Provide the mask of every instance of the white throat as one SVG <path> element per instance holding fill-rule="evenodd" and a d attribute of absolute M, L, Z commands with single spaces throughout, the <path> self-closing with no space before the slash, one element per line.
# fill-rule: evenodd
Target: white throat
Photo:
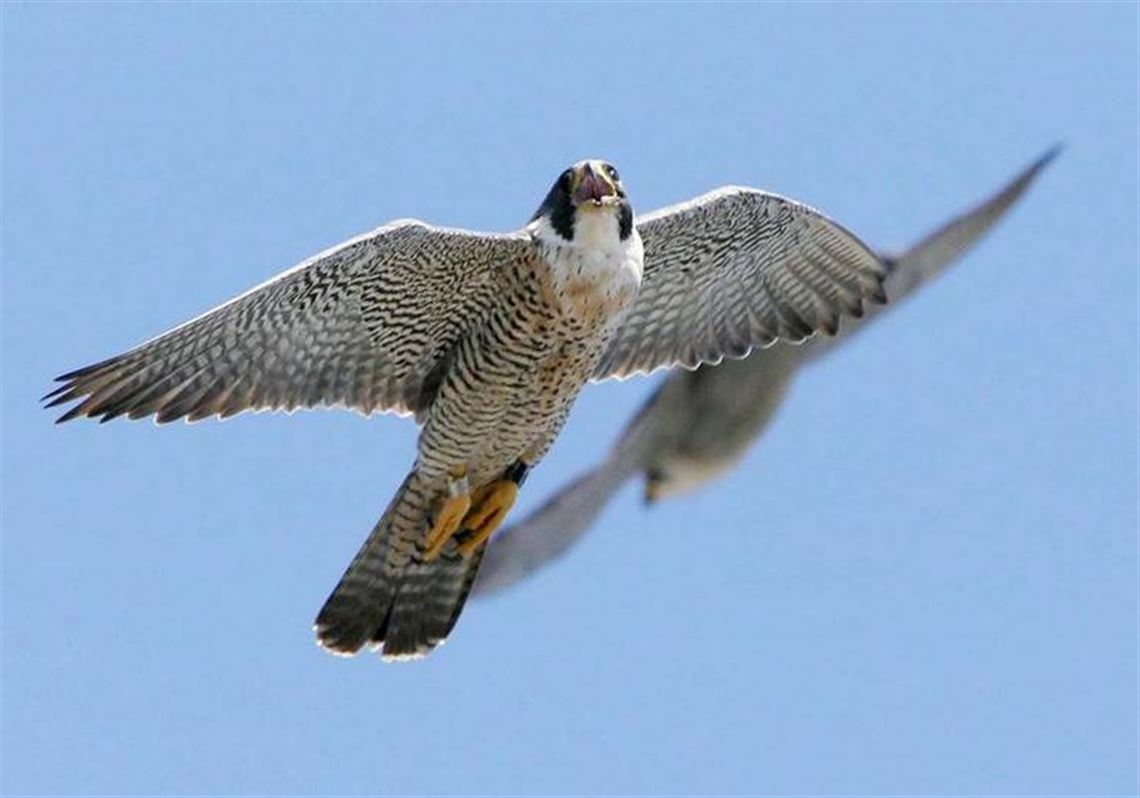
<path fill-rule="evenodd" d="M 615 212 L 608 208 L 578 210 L 575 216 L 573 241 L 568 243 L 574 247 L 599 251 L 616 252 L 621 246 L 619 221 Z"/>
<path fill-rule="evenodd" d="M 608 208 L 577 210 L 575 218 L 573 239 L 568 241 L 557 232 L 545 216 L 536 220 L 527 227 L 547 255 L 548 261 L 573 261 L 585 270 L 597 269 L 604 271 L 623 265 L 628 261 L 635 265 L 638 281 L 641 277 L 643 258 L 643 247 L 636 226 L 624 241 L 620 238 L 620 228 L 616 212 Z"/>
<path fill-rule="evenodd" d="M 641 239 L 635 227 L 625 240 L 621 240 L 617 213 L 608 208 L 578 210 L 576 215 L 573 240 L 567 241 L 554 229 L 546 217 L 537 220 L 527 227 L 538 243 L 549 266 L 555 289 L 559 297 L 574 297 L 576 303 L 589 298 L 611 308 L 614 315 L 624 309 L 637 293 L 643 272 L 644 251 Z"/>

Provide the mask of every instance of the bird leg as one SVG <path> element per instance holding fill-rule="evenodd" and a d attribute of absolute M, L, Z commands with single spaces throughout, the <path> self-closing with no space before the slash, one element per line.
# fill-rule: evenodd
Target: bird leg
<path fill-rule="evenodd" d="M 432 527 L 427 536 L 423 558 L 424 562 L 430 562 L 438 556 L 446 544 L 459 530 L 472 505 L 472 499 L 467 478 L 467 469 L 465 465 L 449 470 L 448 497 L 436 514 Z"/>
<path fill-rule="evenodd" d="M 529 471 L 529 467 L 520 460 L 506 471 L 503 478 L 487 484 L 476 491 L 472 499 L 472 508 L 463 521 L 466 537 L 458 547 L 459 553 L 466 558 L 472 556 L 490 537 L 500 526 L 515 502 L 520 488 Z"/>

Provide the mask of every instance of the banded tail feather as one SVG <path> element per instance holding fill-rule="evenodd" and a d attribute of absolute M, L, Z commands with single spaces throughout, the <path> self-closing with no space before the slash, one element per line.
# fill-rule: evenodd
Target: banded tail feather
<path fill-rule="evenodd" d="M 431 562 L 423 561 L 425 535 L 430 526 L 435 492 L 414 469 L 408 476 L 318 614 L 315 625 L 319 645 L 336 654 L 353 655 L 366 646 L 377 647 L 385 660 L 423 657 L 448 637 L 470 592 L 485 546 L 467 559 L 458 554 L 454 540 Z"/>

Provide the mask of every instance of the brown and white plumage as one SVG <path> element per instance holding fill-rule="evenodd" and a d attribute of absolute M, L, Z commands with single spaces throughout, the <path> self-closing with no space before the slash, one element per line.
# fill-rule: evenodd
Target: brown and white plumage
<path fill-rule="evenodd" d="M 317 617 L 317 638 L 331 651 L 348 654 L 373 644 L 389 659 L 423 655 L 445 638 L 456 621 L 479 566 L 485 537 L 509 507 L 527 469 L 540 461 L 559 432 L 579 390 L 590 379 L 719 360 L 780 339 L 799 341 L 819 330 L 834 332 L 840 315 L 861 313 L 864 298 L 880 298 L 885 266 L 854 237 L 810 208 L 761 192 L 730 188 L 649 216 L 637 226 L 616 169 L 602 162 L 586 160 L 563 172 L 529 224 L 515 234 L 482 234 L 399 221 L 321 253 L 258 288 L 122 355 L 63 376 L 48 405 L 76 402 L 62 417 L 199 419 L 251 410 L 330 406 L 413 415 L 422 426 L 414 467 Z"/>
<path fill-rule="evenodd" d="M 646 501 L 655 501 L 695 490 L 732 469 L 769 425 L 800 368 L 837 348 L 884 310 L 872 307 L 859 323 L 845 323 L 840 336 L 816 339 L 798 347 L 779 344 L 747 358 L 669 375 L 621 434 L 608 455 L 596 467 L 574 478 L 522 521 L 498 534 L 486 553 L 474 594 L 487 595 L 518 583 L 567 552 L 583 538 L 609 500 L 630 478 L 644 477 Z M 890 268 L 884 286 L 894 308 L 963 255 L 998 223 L 1060 150 L 1052 148 L 990 197 L 943 224 L 902 253 L 881 256 Z"/>
<path fill-rule="evenodd" d="M 523 235 L 489 235 L 429 226 L 411 219 L 394 222 L 323 252 L 242 295 L 122 355 L 62 376 L 63 385 L 48 395 L 50 406 L 83 399 L 58 420 L 89 416 L 106 421 L 123 414 L 134 419 L 152 415 L 161 423 L 184 417 L 192 421 L 212 416 L 227 417 L 246 410 L 291 410 L 301 407 L 342 406 L 362 412 L 422 413 L 430 404 L 440 360 L 469 324 L 496 301 L 496 266 L 505 258 L 519 257 L 531 244 Z"/>

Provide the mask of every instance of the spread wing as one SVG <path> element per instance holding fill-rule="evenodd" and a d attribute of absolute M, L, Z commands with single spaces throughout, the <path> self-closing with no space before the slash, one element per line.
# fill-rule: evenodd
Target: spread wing
<path fill-rule="evenodd" d="M 754 189 L 729 187 L 650 214 L 636 223 L 645 247 L 645 270 L 638 298 L 611 341 L 593 378 L 622 377 L 678 364 L 691 368 L 703 363 L 719 363 L 724 356 L 738 358 L 778 340 L 801 342 L 820 330 L 834 335 L 842 315 L 861 316 L 864 298 L 886 301 L 882 289 L 885 267 L 878 257 L 852 234 L 813 209 L 790 200 Z"/>
<path fill-rule="evenodd" d="M 141 418 L 153 414 L 158 422 L 232 415 L 243 411 L 341 405 L 362 412 L 417 413 L 431 403 L 451 347 L 472 319 L 495 298 L 495 267 L 526 242 L 518 237 L 433 228 L 416 221 L 401 221 L 379 228 L 319 254 L 246 293 L 126 353 L 57 378 L 63 384 L 45 398 L 50 406 L 79 401 L 58 420 L 84 416 Z"/>

